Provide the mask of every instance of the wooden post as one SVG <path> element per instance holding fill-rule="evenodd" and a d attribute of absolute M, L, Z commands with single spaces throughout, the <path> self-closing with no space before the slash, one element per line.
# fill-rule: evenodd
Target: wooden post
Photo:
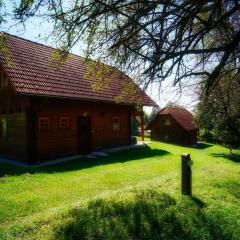
<path fill-rule="evenodd" d="M 191 168 L 192 162 L 190 156 L 190 154 L 185 153 L 181 155 L 182 161 L 182 179 L 181 188 L 182 194 L 191 196 L 192 194 L 192 172 Z"/>
<path fill-rule="evenodd" d="M 144 118 L 142 114 L 141 117 L 141 141 L 144 141 Z"/>

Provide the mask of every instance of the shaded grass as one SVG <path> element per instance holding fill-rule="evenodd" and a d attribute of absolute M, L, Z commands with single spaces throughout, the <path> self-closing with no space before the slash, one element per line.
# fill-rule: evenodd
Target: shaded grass
<path fill-rule="evenodd" d="M 214 146 L 212 144 L 201 142 L 203 143 L 199 143 L 197 144 L 192 148 L 200 149 L 204 149 Z"/>
<path fill-rule="evenodd" d="M 63 214 L 58 215 L 48 220 L 29 223 L 12 227 L 5 232 L 6 235 L 0 234 L 1 239 L 41 239 L 64 240 L 86 240 L 90 239 L 111 240 L 119 239 L 126 240 L 133 240 L 137 239 L 148 240 L 168 239 L 177 240 L 183 240 L 187 239 L 194 240 L 238 240 L 240 235 L 240 216 L 239 212 L 234 211 L 233 206 L 226 206 L 219 204 L 201 207 L 192 199 L 187 197 L 176 198 L 171 195 L 151 190 L 140 191 L 130 194 L 119 195 L 108 199 L 104 198 L 91 201 L 84 207 L 76 207 Z"/>
<path fill-rule="evenodd" d="M 225 158 L 226 159 L 231 160 L 231 161 L 240 163 L 240 154 L 233 153 L 235 154 L 230 155 L 224 152 L 225 153 L 213 153 L 212 156 L 215 157 Z"/>
<path fill-rule="evenodd" d="M 174 240 L 181 239 L 222 239 L 226 240 L 235 239 L 239 239 L 240 235 L 240 229 L 235 229 L 239 224 L 238 216 L 230 214 L 217 209 L 200 208 L 191 198 L 183 198 L 179 201 L 166 194 L 161 194 L 155 191 L 145 191 L 136 195 L 132 201 L 111 201 L 99 200 L 92 202 L 84 209 L 75 209 L 68 214 L 71 220 L 67 223 L 62 223 L 56 226 L 54 230 L 54 238 L 63 240 L 92 239 L 127 239 L 131 240 L 138 239 L 144 239 L 148 240 L 153 239 L 170 239 Z"/>
<path fill-rule="evenodd" d="M 136 195 L 133 201 L 117 202 L 100 200 L 92 202 L 84 209 L 76 209 L 70 213 L 71 221 L 67 224 L 60 224 L 55 230 L 55 239 L 73 240 L 78 239 L 185 239 L 191 234 L 190 230 L 193 229 L 193 225 L 189 230 L 183 225 L 184 221 L 182 221 L 178 218 L 176 210 L 177 203 L 175 199 L 165 194 L 161 194 L 151 191 L 147 191 Z M 204 219 L 199 221 L 199 209 L 194 205 L 194 212 L 191 212 L 193 222 L 197 225 L 201 225 L 205 221 Z M 191 206 L 189 206 L 190 211 Z"/>

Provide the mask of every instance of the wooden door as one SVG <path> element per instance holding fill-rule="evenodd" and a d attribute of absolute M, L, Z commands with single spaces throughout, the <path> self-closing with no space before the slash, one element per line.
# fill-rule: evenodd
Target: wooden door
<path fill-rule="evenodd" d="M 82 116 L 79 116 L 77 120 L 77 129 L 78 145 L 78 149 L 79 153 L 87 153 L 91 152 L 92 148 L 92 132 L 91 121 L 91 117 L 87 116 L 86 117 Z"/>

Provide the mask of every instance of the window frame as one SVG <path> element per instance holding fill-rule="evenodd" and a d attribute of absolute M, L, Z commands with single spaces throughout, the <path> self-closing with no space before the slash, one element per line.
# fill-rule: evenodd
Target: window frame
<path fill-rule="evenodd" d="M 113 132 L 120 132 L 121 126 L 120 116 L 113 116 L 112 119 L 112 128 Z M 114 125 L 115 124 L 118 124 L 118 128 L 115 128 Z M 116 123 L 114 122 L 115 118 L 116 119 L 119 121 Z"/>
<path fill-rule="evenodd" d="M 68 116 L 63 116 L 59 117 L 59 128 L 62 129 L 69 129 L 70 127 L 70 117 Z M 62 120 L 66 120 L 66 124 L 67 122 L 66 126 L 64 126 L 60 123 L 62 123 Z"/>
<path fill-rule="evenodd" d="M 51 128 L 51 124 L 50 117 L 46 116 L 42 116 L 38 117 L 38 130 L 42 131 L 43 130 L 49 130 Z M 42 127 L 41 125 L 41 121 L 43 120 L 48 122 L 48 127 Z"/>

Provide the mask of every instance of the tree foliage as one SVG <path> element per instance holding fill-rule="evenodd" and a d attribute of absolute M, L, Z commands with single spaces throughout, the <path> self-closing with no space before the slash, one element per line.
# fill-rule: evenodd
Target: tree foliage
<path fill-rule="evenodd" d="M 152 109 L 152 110 L 149 116 L 149 122 L 151 122 L 153 120 L 160 110 L 160 108 L 158 106 L 154 106 Z"/>
<path fill-rule="evenodd" d="M 229 146 L 230 147 L 240 147 L 240 82 L 240 75 L 234 77 L 231 72 L 227 74 L 221 79 L 220 83 L 211 93 L 208 97 L 203 97 L 200 101 L 197 111 L 197 120 L 202 132 L 202 136 L 207 140 L 215 141 Z"/>
<path fill-rule="evenodd" d="M 139 129 L 141 126 L 140 121 L 139 123 L 135 117 L 132 117 L 131 120 L 131 134 L 135 136 L 138 136 L 140 134 Z M 144 127 L 147 127 L 149 123 L 149 117 L 148 113 L 144 111 L 143 113 L 144 115 Z"/>
<path fill-rule="evenodd" d="M 179 104 L 180 103 L 170 101 L 168 102 L 167 103 L 165 107 L 174 108 L 182 108 L 184 107 Z"/>
<path fill-rule="evenodd" d="M 138 82 L 146 87 L 153 82 L 161 82 L 171 76 L 175 85 L 180 84 L 183 79 L 187 79 L 191 81 L 191 77 L 199 77 L 207 81 L 206 87 L 207 93 L 217 84 L 220 76 L 225 70 L 225 64 L 231 65 L 231 71 L 239 71 L 235 63 L 239 54 L 240 26 L 239 22 L 240 2 L 236 0 L 153 0 L 75 0 L 71 1 L 53 0 L 21 0 L 15 11 L 15 18 L 22 22 L 40 13 L 55 23 L 54 34 L 59 41 L 59 48 L 68 51 L 82 39 L 87 43 L 87 53 L 90 57 L 92 53 L 125 71 L 141 73 L 142 78 Z"/>

